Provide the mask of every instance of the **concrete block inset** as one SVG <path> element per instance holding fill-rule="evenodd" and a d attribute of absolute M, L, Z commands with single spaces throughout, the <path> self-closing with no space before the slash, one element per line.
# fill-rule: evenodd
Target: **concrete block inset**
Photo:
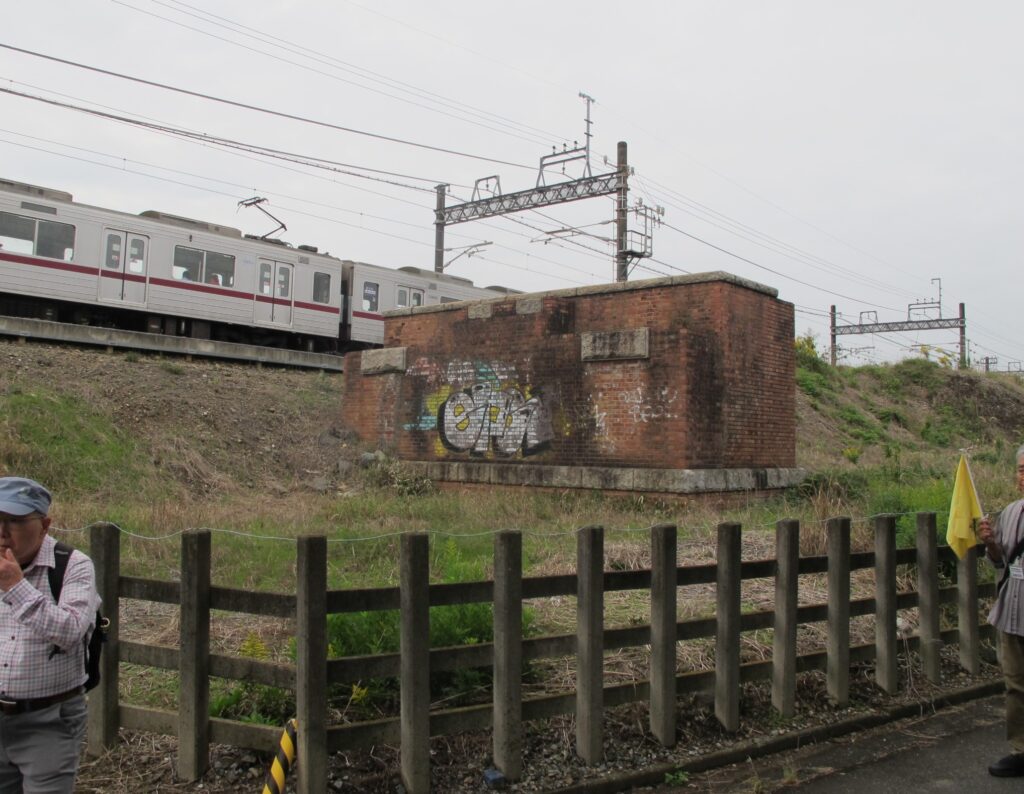
<path fill-rule="evenodd" d="M 539 297 L 528 297 L 516 301 L 516 314 L 521 315 L 536 314 L 541 312 L 543 307 L 543 300 Z"/>
<path fill-rule="evenodd" d="M 637 359 L 649 359 L 649 328 L 643 327 L 634 329 L 606 332 L 585 332 L 581 334 L 581 361 Z"/>
<path fill-rule="evenodd" d="M 396 347 L 362 351 L 360 368 L 363 375 L 374 375 L 394 372 L 405 373 L 407 347 Z"/>
<path fill-rule="evenodd" d="M 490 319 L 492 315 L 492 304 L 488 302 L 484 303 L 474 303 L 469 305 L 468 310 L 468 319 Z"/>

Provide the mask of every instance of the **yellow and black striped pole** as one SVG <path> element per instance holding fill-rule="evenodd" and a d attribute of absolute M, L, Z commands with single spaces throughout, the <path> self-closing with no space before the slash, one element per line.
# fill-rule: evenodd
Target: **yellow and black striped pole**
<path fill-rule="evenodd" d="M 267 774 L 262 794 L 283 794 L 285 790 L 285 778 L 296 758 L 296 742 L 297 720 L 293 718 L 288 720 L 281 737 L 275 757 Z"/>

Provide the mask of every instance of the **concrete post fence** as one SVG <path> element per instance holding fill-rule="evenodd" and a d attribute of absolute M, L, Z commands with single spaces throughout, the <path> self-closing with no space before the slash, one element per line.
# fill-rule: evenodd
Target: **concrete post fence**
<path fill-rule="evenodd" d="M 255 592 L 219 586 L 213 581 L 210 531 L 187 531 L 181 538 L 181 581 L 158 580 L 122 574 L 119 530 L 111 524 L 91 528 L 90 542 L 105 613 L 111 620 L 100 685 L 89 696 L 89 753 L 98 754 L 115 744 L 119 728 L 178 736 L 177 772 L 182 779 L 197 780 L 208 770 L 211 741 L 272 752 L 283 726 L 251 724 L 209 716 L 211 676 L 293 690 L 297 712 L 297 791 L 306 794 L 326 791 L 329 754 L 387 743 L 399 746 L 401 780 L 409 794 L 424 794 L 431 789 L 430 738 L 472 730 L 493 729 L 493 764 L 509 781 L 518 779 L 533 760 L 524 754 L 524 727 L 532 720 L 575 715 L 575 750 L 586 764 L 601 763 L 606 709 L 629 703 L 648 704 L 651 737 L 666 747 L 675 744 L 686 693 L 713 692 L 715 716 L 728 732 L 741 728 L 741 682 L 763 681 L 770 685 L 772 705 L 783 718 L 800 713 L 797 679 L 803 671 L 824 671 L 828 696 L 839 705 L 849 701 L 850 664 L 874 660 L 876 685 L 887 694 L 898 690 L 900 654 L 918 653 L 925 676 L 938 682 L 943 644 L 959 643 L 959 664 L 970 673 L 979 671 L 980 643 L 993 637 L 990 627 L 980 625 L 980 601 L 994 595 L 993 583 L 979 584 L 976 551 L 958 562 L 947 547 L 937 547 L 935 514 L 918 514 L 914 548 L 896 548 L 896 516 L 873 519 L 873 551 L 851 551 L 851 520 L 837 517 L 825 523 L 826 556 L 800 557 L 800 522 L 778 521 L 774 560 L 743 560 L 743 527 L 732 522 L 718 525 L 715 563 L 678 566 L 678 528 L 663 524 L 650 529 L 651 569 L 610 571 L 604 560 L 604 529 L 588 526 L 577 533 L 576 571 L 550 576 L 524 576 L 522 534 L 508 530 L 494 534 L 494 581 L 430 584 L 430 536 L 417 532 L 401 536 L 398 587 L 329 590 L 327 537 L 297 538 L 295 593 Z M 259 615 L 284 620 L 295 631 L 295 664 L 238 657 L 211 651 L 212 611 Z M 397 609 L 401 647 L 393 652 L 329 660 L 326 628 L 331 615 Z M 372 678 L 396 679 L 401 699 L 395 715 L 337 726 L 327 719 L 330 690 Z M 177 605 L 181 619 L 177 648 L 120 639 L 118 609 L 125 598 Z M 472 603 L 492 605 L 494 641 L 456 647 L 430 647 L 431 609 Z M 118 663 L 129 663 L 177 672 L 181 699 L 176 713 L 119 700 Z M 431 707 L 431 673 L 474 668 L 492 672 L 493 689 L 477 702 L 457 708 Z M 523 616 L 532 598 L 575 599 L 576 631 L 567 635 L 523 636 Z M 576 672 L 574 689 L 523 697 L 523 671 L 549 658 Z M 605 592 L 633 591 L 650 600 L 650 625 L 607 626 Z M 627 649 L 648 656 L 649 681 L 609 682 L 602 671 L 605 653 Z M 714 585 L 714 616 L 679 620 L 677 606 L 686 586 Z M 679 665 L 678 643 L 714 639 L 714 670 L 687 670 Z M 765 578 L 774 585 L 774 609 L 743 608 L 742 582 Z M 746 631 L 772 629 L 771 660 L 743 659 L 741 638 Z M 798 625 L 817 622 L 828 626 L 824 647 L 797 652 Z M 799 603 L 800 581 L 808 576 L 825 577 L 827 603 Z M 874 620 L 874 642 L 851 648 L 851 618 Z M 916 565 L 916 591 L 897 592 L 897 566 Z M 897 633 L 898 610 L 917 609 L 918 634 Z M 851 576 L 874 581 L 873 597 L 851 598 Z M 944 580 L 941 571 L 955 571 L 955 581 Z"/>

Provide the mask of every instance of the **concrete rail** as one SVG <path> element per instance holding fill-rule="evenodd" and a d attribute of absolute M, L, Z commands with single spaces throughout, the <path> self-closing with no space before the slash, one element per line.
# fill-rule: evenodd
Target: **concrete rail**
<path fill-rule="evenodd" d="M 209 340 L 63 323 L 34 319 L 0 316 L 0 335 L 29 339 L 137 350 L 179 355 L 226 359 L 272 365 L 339 371 L 343 371 L 344 359 L 340 356 Z"/>

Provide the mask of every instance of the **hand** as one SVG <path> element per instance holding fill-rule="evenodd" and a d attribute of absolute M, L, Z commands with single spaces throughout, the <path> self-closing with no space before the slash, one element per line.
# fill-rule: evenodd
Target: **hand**
<path fill-rule="evenodd" d="M 979 539 L 984 545 L 988 546 L 994 542 L 994 534 L 988 516 L 984 516 L 978 521 L 977 531 L 977 535 Z"/>
<path fill-rule="evenodd" d="M 20 565 L 9 548 L 5 547 L 0 552 L 0 590 L 8 591 L 23 579 L 23 573 Z"/>

